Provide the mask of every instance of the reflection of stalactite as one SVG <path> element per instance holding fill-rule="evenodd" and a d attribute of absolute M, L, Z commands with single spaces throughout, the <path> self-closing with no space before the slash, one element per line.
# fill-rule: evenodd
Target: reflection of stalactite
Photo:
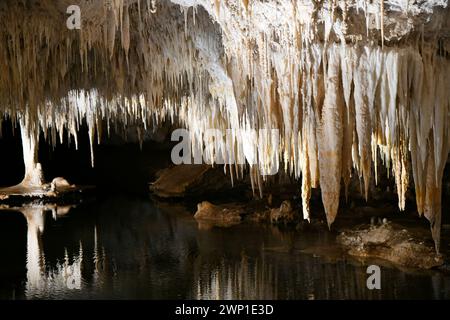
<path fill-rule="evenodd" d="M 224 299 L 305 299 L 313 300 L 334 299 L 397 299 L 406 297 L 422 296 L 423 292 L 415 292 L 408 283 L 410 274 L 386 268 L 382 274 L 382 280 L 383 290 L 368 290 L 366 282 L 368 276 L 366 272 L 367 265 L 354 264 L 342 261 L 325 261 L 309 255 L 296 255 L 271 254 L 267 255 L 248 257 L 242 256 L 240 260 L 222 258 L 220 262 L 210 263 L 201 263 L 199 269 L 195 270 L 194 284 L 190 298 L 211 300 Z M 444 289 L 448 287 L 448 281 L 442 279 L 442 274 L 438 273 L 423 282 L 423 287 L 431 291 L 435 298 L 442 298 L 448 295 Z"/>
<path fill-rule="evenodd" d="M 94 265 L 93 278 L 93 286 L 99 288 L 103 287 L 104 284 L 107 280 L 108 275 L 105 271 L 106 261 L 105 256 L 106 258 L 105 250 L 102 246 L 100 251 L 99 247 L 99 243 L 97 227 L 95 224 L 94 229 L 94 246 L 93 261 Z"/>
<path fill-rule="evenodd" d="M 43 210 L 40 208 L 27 208 L 22 210 L 27 222 L 27 281 L 26 285 L 27 295 L 33 296 L 35 292 L 38 292 L 44 289 L 45 284 L 43 277 L 45 270 L 45 257 L 42 251 L 41 235 L 44 231 L 44 226 L 45 218 Z"/>
<path fill-rule="evenodd" d="M 82 279 L 81 271 L 82 269 L 83 255 L 82 245 L 80 241 L 79 253 L 70 258 L 66 249 L 65 251 L 64 262 L 56 264 L 54 268 L 47 269 L 45 258 L 45 254 L 42 246 L 41 237 L 44 231 L 45 219 L 45 212 L 50 207 L 42 206 L 37 206 L 33 207 L 24 207 L 16 210 L 21 211 L 27 220 L 27 272 L 26 291 L 25 293 L 27 298 L 42 298 L 49 297 L 56 292 L 60 292 L 81 289 Z M 65 214 L 64 209 L 61 213 Z"/>
<path fill-rule="evenodd" d="M 57 237 L 52 236 L 52 246 L 57 255 L 55 259 L 45 254 L 38 236 L 42 233 L 45 220 L 44 210 L 36 208 L 23 211 L 28 222 L 26 298 L 173 298 L 177 297 L 211 299 L 350 299 L 423 297 L 449 298 L 449 279 L 441 273 L 413 275 L 390 268 L 382 268 L 382 290 L 367 291 L 367 263 L 352 263 L 348 258 L 341 260 L 341 252 L 334 247 L 334 236 L 326 232 L 301 233 L 287 232 L 278 228 L 262 228 L 248 225 L 238 229 L 199 231 L 189 218 L 190 214 L 184 210 L 179 216 L 170 205 L 166 210 L 171 211 L 165 213 L 138 202 L 127 202 L 113 201 L 110 206 L 102 206 L 95 227 L 90 224 L 90 220 L 82 220 L 88 224 L 80 224 L 78 219 L 72 226 L 71 219 L 65 220 L 63 231 L 70 227 L 70 235 L 81 235 L 79 249 L 72 253 L 63 249 L 75 245 L 60 232 L 56 232 Z M 129 223 L 123 224 L 123 219 L 129 219 Z"/>
<path fill-rule="evenodd" d="M 198 277 L 195 288 L 196 289 L 195 296 L 196 299 L 216 300 L 229 299 L 277 299 L 277 270 L 271 265 L 266 264 L 264 259 L 255 259 L 249 258 L 242 254 L 241 260 L 232 262 L 223 259 L 220 264 L 214 265 L 207 265 L 207 270 L 198 270 Z"/>

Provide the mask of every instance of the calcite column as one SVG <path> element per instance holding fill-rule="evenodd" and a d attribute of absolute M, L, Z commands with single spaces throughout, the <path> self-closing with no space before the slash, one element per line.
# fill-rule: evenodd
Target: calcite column
<path fill-rule="evenodd" d="M 37 187 L 42 186 L 43 182 L 44 182 L 41 164 L 38 161 L 38 136 L 33 134 L 30 128 L 29 121 L 23 117 L 18 121 L 20 122 L 22 143 L 24 164 L 25 166 L 25 175 L 23 180 L 21 184 L 24 187 Z"/>

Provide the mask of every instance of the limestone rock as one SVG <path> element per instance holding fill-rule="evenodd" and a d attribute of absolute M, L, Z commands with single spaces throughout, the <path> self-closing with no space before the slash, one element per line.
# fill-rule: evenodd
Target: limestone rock
<path fill-rule="evenodd" d="M 231 188 L 231 183 L 228 177 L 218 168 L 213 168 L 208 165 L 180 165 L 161 170 L 158 174 L 158 178 L 155 182 L 151 184 L 150 189 L 156 196 L 163 198 L 193 197 L 208 193 L 216 193 Z"/>
<path fill-rule="evenodd" d="M 271 209 L 270 214 L 270 219 L 271 223 L 275 224 L 282 223 L 286 224 L 295 222 L 297 218 L 297 214 L 293 208 L 291 202 L 288 200 L 284 200 L 286 201 L 283 201 L 280 207 L 281 208 Z"/>
<path fill-rule="evenodd" d="M 444 264 L 441 255 L 435 253 L 433 246 L 427 244 L 419 232 L 415 230 L 405 230 L 402 226 L 392 223 L 384 221 L 383 223 L 375 226 L 362 226 L 356 230 L 350 230 L 342 232 L 337 238 L 337 241 L 347 249 L 349 254 L 361 258 L 373 258 L 386 260 L 400 266 L 411 268 L 429 269 Z"/>
<path fill-rule="evenodd" d="M 61 188 L 65 188 L 70 187 L 70 183 L 64 178 L 60 177 L 57 177 L 52 180 L 51 185 L 54 186 L 55 189 Z"/>

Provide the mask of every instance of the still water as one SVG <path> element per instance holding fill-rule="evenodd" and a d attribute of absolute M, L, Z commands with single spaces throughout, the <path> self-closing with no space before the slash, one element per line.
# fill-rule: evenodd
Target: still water
<path fill-rule="evenodd" d="M 211 228 L 196 223 L 190 210 L 177 205 L 155 205 L 149 199 L 118 197 L 98 200 L 71 208 L 55 207 L 45 205 L 0 212 L 0 299 L 341 299 L 450 298 L 450 276 L 439 272 L 405 272 L 385 266 L 381 270 L 381 290 L 368 290 L 366 286 L 368 263 L 351 261 L 340 254 L 334 246 L 334 235 L 326 231 L 304 233 L 282 230 L 277 227 L 249 224 L 243 224 L 230 228 Z"/>

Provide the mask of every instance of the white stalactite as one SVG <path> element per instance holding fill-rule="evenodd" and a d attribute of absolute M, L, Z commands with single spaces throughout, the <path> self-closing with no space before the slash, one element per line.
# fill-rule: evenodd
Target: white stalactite
<path fill-rule="evenodd" d="M 320 184 L 323 202 L 329 227 L 334 221 L 339 207 L 342 161 L 343 137 L 343 128 L 344 98 L 343 100 L 340 73 L 340 52 L 338 47 L 333 46 L 328 52 L 327 60 L 328 64 L 324 78 L 325 88 L 325 95 L 318 132 Z"/>

